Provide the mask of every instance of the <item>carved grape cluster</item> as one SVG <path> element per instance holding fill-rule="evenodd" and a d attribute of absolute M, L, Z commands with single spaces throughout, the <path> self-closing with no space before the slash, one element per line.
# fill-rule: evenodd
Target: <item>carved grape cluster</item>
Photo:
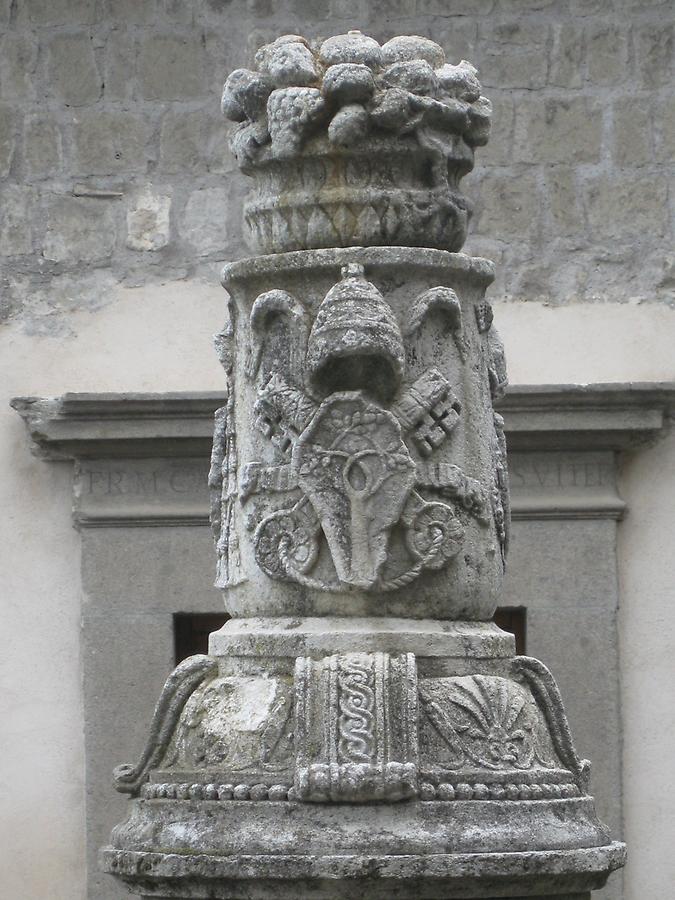
<path fill-rule="evenodd" d="M 491 104 L 482 94 L 475 68 L 463 59 L 458 65 L 447 64 L 443 49 L 433 41 L 419 36 L 398 36 L 380 46 L 376 40 L 357 31 L 329 38 L 315 47 L 299 35 L 286 35 L 261 48 L 255 56 L 257 71 L 238 69 L 227 78 L 222 99 L 222 110 L 229 119 L 241 123 L 232 139 L 232 149 L 244 169 L 253 164 L 263 148 L 269 145 L 272 157 L 279 158 L 297 156 L 307 138 L 325 128 L 329 142 L 336 147 L 349 148 L 371 137 L 398 137 L 415 133 L 420 142 L 456 138 L 453 153 L 461 155 L 463 145 L 469 170 L 472 160 L 471 148 L 487 143 L 490 128 Z"/>

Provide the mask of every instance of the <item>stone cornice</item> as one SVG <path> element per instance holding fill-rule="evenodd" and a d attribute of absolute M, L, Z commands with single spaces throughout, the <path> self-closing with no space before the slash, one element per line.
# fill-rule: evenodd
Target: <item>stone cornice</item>
<path fill-rule="evenodd" d="M 208 455 L 211 449 L 214 410 L 224 403 L 225 395 L 219 392 L 192 392 L 188 393 L 68 393 L 53 399 L 26 397 L 14 398 L 12 405 L 26 422 L 37 454 L 46 459 L 96 459 L 154 457 L 195 457 Z M 675 383 L 614 383 L 588 385 L 512 386 L 497 408 L 504 417 L 509 450 L 622 450 L 648 442 L 656 438 L 675 408 Z"/>
<path fill-rule="evenodd" d="M 225 394 L 220 392 L 178 392 L 174 393 L 68 393 L 53 399 L 26 397 L 15 398 L 11 403 L 25 421 L 30 433 L 36 454 L 47 459 L 75 459 L 161 457 L 192 457 L 209 455 L 213 436 L 213 413 L 225 400 Z"/>
<path fill-rule="evenodd" d="M 641 445 L 656 438 L 675 409 L 675 382 L 637 382 L 578 385 L 528 385 L 509 388 L 505 398 L 497 406 L 505 421 L 509 450 L 622 450 Z"/>
<path fill-rule="evenodd" d="M 221 283 L 228 290 L 237 280 L 268 275 L 283 269 L 305 273 L 324 270 L 333 271 L 348 263 L 358 263 L 368 267 L 376 266 L 384 270 L 413 264 L 417 267 L 439 273 L 452 272 L 470 282 L 484 286 L 491 284 L 495 275 L 495 266 L 490 260 L 461 253 L 454 253 L 439 249 L 395 246 L 391 247 L 376 246 L 372 247 L 350 247 L 301 250 L 246 258 L 224 265 L 221 276 Z"/>

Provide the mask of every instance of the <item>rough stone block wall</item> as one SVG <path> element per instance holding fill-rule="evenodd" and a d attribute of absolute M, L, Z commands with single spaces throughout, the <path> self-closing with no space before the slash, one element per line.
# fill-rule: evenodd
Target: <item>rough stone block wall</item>
<path fill-rule="evenodd" d="M 246 255 L 238 227 L 244 186 L 226 150 L 226 124 L 218 112 L 221 83 L 229 70 L 249 63 L 258 44 L 285 31 L 314 37 L 359 28 L 384 41 L 398 32 L 428 35 L 444 45 L 452 62 L 465 58 L 476 64 L 495 111 L 493 137 L 465 185 L 476 206 L 467 250 L 494 258 L 499 274 L 492 298 L 564 304 L 579 302 L 675 302 L 674 212 L 675 98 L 672 91 L 675 17 L 671 0 L 249 0 L 4 0 L 0 7 L 0 253 L 5 257 L 1 281 L 3 319 L 22 317 L 27 328 L 36 333 L 68 334 L 64 313 L 77 308 L 95 309 L 108 302 L 113 286 L 195 278 L 217 281 L 220 261 Z"/>

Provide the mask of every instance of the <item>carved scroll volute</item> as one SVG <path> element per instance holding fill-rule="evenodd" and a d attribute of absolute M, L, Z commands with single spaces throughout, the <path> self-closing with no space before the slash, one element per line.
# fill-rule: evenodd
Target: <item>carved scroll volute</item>
<path fill-rule="evenodd" d="M 190 696 L 205 679 L 214 677 L 218 668 L 217 661 L 205 655 L 196 655 L 186 659 L 173 671 L 167 680 L 157 703 L 151 724 L 146 746 L 140 759 L 135 765 L 123 764 L 116 767 L 113 773 L 113 782 L 117 790 L 123 793 L 138 794 L 142 786 L 148 778 L 151 770 L 160 764 L 169 745 L 181 713 Z"/>
<path fill-rule="evenodd" d="M 438 286 L 429 289 L 418 296 L 412 306 L 408 315 L 404 332 L 407 338 L 411 338 L 418 332 L 424 321 L 432 311 L 438 311 L 442 313 L 446 320 L 459 355 L 462 361 L 466 360 L 468 349 L 467 341 L 463 331 L 461 304 L 458 295 L 453 289 L 443 286 Z"/>
<path fill-rule="evenodd" d="M 286 291 L 275 289 L 264 292 L 257 297 L 250 312 L 250 327 L 251 341 L 245 366 L 246 375 L 251 379 L 255 379 L 259 373 L 272 320 L 276 317 L 283 320 L 287 327 L 287 354 L 268 362 L 269 371 L 263 374 L 263 380 L 273 371 L 283 370 L 288 380 L 302 383 L 304 367 L 303 363 L 309 328 L 308 314 L 296 298 Z"/>

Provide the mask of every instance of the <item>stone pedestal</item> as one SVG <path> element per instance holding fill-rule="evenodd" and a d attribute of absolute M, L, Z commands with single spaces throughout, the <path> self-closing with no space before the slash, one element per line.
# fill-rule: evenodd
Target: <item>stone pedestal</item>
<path fill-rule="evenodd" d="M 275 253 L 226 266 L 222 280 L 230 295 L 229 323 L 217 342 L 227 381 L 227 402 L 217 413 L 209 483 L 218 575 L 231 621 L 211 637 L 210 653 L 185 659 L 165 683 L 140 761 L 114 770 L 115 787 L 137 798 L 101 853 L 101 866 L 145 897 L 215 898 L 415 898 L 584 897 L 622 864 L 624 849 L 598 820 L 589 790 L 589 765 L 576 752 L 557 685 L 541 661 L 516 654 L 513 639 L 490 622 L 502 592 L 511 518 L 503 422 L 492 406 L 507 386 L 503 350 L 484 293 L 493 276 L 491 263 L 457 253 L 469 209 L 457 186 L 487 135 L 490 109 L 470 64 L 446 65 L 441 47 L 421 37 L 397 38 L 381 46 L 356 31 L 312 48 L 298 36 L 286 36 L 259 51 L 256 72 L 240 70 L 229 78 L 223 100 L 225 112 L 241 123 L 232 141 L 238 160 L 256 182 L 247 214 L 260 246 Z"/>
<path fill-rule="evenodd" d="M 513 654 L 513 638 L 489 623 L 391 619 L 278 618 L 262 620 L 234 619 L 211 637 L 211 657 L 193 657 L 180 666 L 165 689 L 153 727 L 154 740 L 141 766 L 116 771 L 118 787 L 141 790 L 128 821 L 114 829 L 111 847 L 101 852 L 104 868 L 150 895 L 204 898 L 282 897 L 455 898 L 528 896 L 574 896 L 569 890 L 600 887 L 623 858 L 623 845 L 612 844 L 587 792 L 588 765 L 576 755 L 555 683 L 541 662 Z"/>

